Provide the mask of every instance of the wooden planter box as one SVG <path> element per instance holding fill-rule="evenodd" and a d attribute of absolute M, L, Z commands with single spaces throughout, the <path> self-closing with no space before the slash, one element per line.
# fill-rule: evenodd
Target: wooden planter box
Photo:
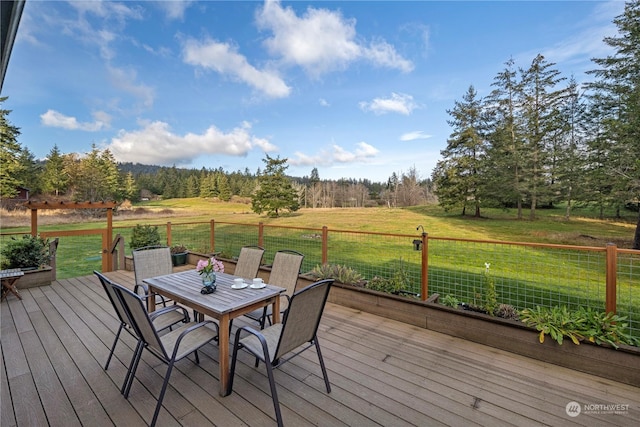
<path fill-rule="evenodd" d="M 46 266 L 42 268 L 35 270 L 24 270 L 24 275 L 19 278 L 16 282 L 16 287 L 19 289 L 23 289 L 47 285 L 50 285 L 53 280 L 53 270 L 51 266 Z"/>
<path fill-rule="evenodd" d="M 520 322 L 444 306 L 439 304 L 420 301 L 347 285 L 337 283 L 332 286 L 328 301 L 338 304 L 468 340 L 535 359 L 551 363 L 635 386 L 640 385 L 640 347 L 622 346 L 617 350 L 609 347 L 592 344 L 587 342 L 577 345 L 569 341 L 560 346 L 548 336 L 543 344 L 539 343 L 537 331 L 524 325 Z"/>

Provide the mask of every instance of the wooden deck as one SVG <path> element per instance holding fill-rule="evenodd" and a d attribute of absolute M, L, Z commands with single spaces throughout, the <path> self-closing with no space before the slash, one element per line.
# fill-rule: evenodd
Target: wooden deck
<path fill-rule="evenodd" d="M 383 426 L 560 425 L 627 426 L 640 425 L 640 388 L 618 383 L 335 305 L 329 303 L 322 321 L 319 335 L 333 391 L 326 394 L 315 353 L 311 349 L 276 371 L 284 422 L 291 426 Z M 1 304 L 1 426 L 144 426 L 151 418 L 166 367 L 146 352 L 128 401 L 118 392 L 135 342 L 126 333 L 107 372 L 102 369 L 119 323 L 96 277 L 88 276 L 58 281 L 49 286 L 21 290 L 22 302 L 12 295 Z M 269 426 L 276 425 L 264 367 L 254 368 L 252 359 L 245 354 L 239 365 L 232 395 L 223 398 L 218 395 L 218 352 L 215 345 L 204 347 L 199 367 L 191 359 L 180 361 L 173 373 L 158 425 L 216 426 Z M 611 414 L 599 407 L 591 407 L 591 413 L 569 418 L 565 408 L 571 400 L 583 405 L 619 404 L 622 414 Z M 132 286 L 133 278 L 130 272 L 120 271 L 106 274 L 121 284 Z"/>

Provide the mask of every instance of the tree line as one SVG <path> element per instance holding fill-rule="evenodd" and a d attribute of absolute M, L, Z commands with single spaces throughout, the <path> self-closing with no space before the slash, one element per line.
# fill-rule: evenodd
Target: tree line
<path fill-rule="evenodd" d="M 597 67 L 588 73 L 595 79 L 587 84 L 578 84 L 573 77 L 567 79 L 542 55 L 537 55 L 527 68 L 517 67 L 511 58 L 493 80 L 493 90 L 484 98 L 480 97 L 472 85 L 448 113 L 453 131 L 432 174 L 432 178 L 440 205 L 447 210 L 458 209 L 463 214 L 472 209 L 474 216 L 481 216 L 482 207 L 515 207 L 519 219 L 523 218 L 523 210 L 529 209 L 529 219 L 536 219 L 536 209 L 562 202 L 566 206 L 565 217 L 570 218 L 572 207 L 577 203 L 597 205 L 602 213 L 605 207 L 614 207 L 619 214 L 621 209 L 629 208 L 639 212 L 633 247 L 640 250 L 640 48 L 640 0 L 625 3 L 624 13 L 614 19 L 619 35 L 603 39 L 615 52 L 608 57 L 592 59 Z"/>
<path fill-rule="evenodd" d="M 200 197 L 229 201 L 233 198 L 249 203 L 260 189 L 260 177 L 269 176 L 277 169 L 251 172 L 247 167 L 242 171 L 226 171 L 221 168 L 209 168 L 191 169 L 116 162 L 110 150 L 98 148 L 94 143 L 88 153 L 62 153 L 56 143 L 44 160 L 37 160 L 31 151 L 17 142 L 21 131 L 8 120 L 9 110 L 0 108 L 0 197 L 6 202 L 16 195 L 19 187 L 27 188 L 32 196 L 52 197 L 75 201 L 137 201 L 156 198 L 166 199 Z M 310 176 L 286 178 L 295 191 L 297 204 L 301 207 L 315 208 L 358 207 L 376 206 L 382 204 L 390 206 L 409 206 L 421 204 L 434 199 L 430 179 L 422 179 L 414 166 L 406 173 L 393 173 L 386 183 L 373 182 L 366 179 L 351 179 L 329 180 L 320 178 L 317 168 L 312 169 Z M 268 168 L 271 159 L 268 155 L 264 161 Z M 278 159 L 286 170 L 286 159 Z M 1 105 L 6 98 L 0 98 Z"/>

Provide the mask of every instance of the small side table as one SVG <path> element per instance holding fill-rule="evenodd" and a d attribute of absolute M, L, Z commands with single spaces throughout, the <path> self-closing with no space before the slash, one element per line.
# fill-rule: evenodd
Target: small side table
<path fill-rule="evenodd" d="M 1 294 L 0 301 L 5 299 L 10 291 L 12 293 L 19 299 L 22 300 L 22 298 L 18 291 L 15 287 L 15 283 L 24 273 L 21 269 L 17 268 L 14 269 L 0 270 L 0 281 L 2 286 L 2 290 Z"/>

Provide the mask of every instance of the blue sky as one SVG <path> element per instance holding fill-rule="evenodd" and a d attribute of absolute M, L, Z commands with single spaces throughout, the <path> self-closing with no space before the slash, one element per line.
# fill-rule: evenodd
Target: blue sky
<path fill-rule="evenodd" d="M 393 173 L 402 174 L 414 167 L 422 179 L 429 177 L 451 132 L 447 113 L 472 83 L 481 97 L 490 93 L 493 78 L 511 57 L 525 69 L 539 52 L 568 78 L 573 75 L 579 83 L 590 80 L 585 71 L 595 68 L 590 59 L 610 53 L 602 38 L 617 34 L 612 19 L 623 11 L 623 1 L 496 1 L 358 1 L 334 2 L 164 1 L 77 2 L 27 0 L 2 91 L 11 122 L 22 129 L 19 142 L 43 159 L 56 143 L 63 153 L 90 151 L 92 143 L 111 150 L 117 160 L 180 167 L 257 171 L 266 155 L 288 159 L 288 174 L 307 177 L 317 167 L 321 179 L 360 178 L 383 182 Z"/>

